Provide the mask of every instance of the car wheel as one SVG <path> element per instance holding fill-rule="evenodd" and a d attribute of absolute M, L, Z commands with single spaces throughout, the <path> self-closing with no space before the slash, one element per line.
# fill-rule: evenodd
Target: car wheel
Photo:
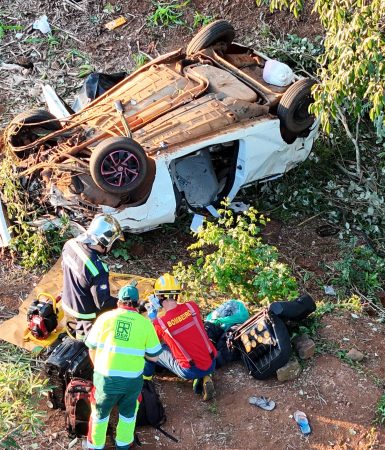
<path fill-rule="evenodd" d="M 298 137 L 298 133 L 294 133 L 290 131 L 280 123 L 280 131 L 282 139 L 288 144 L 291 144 L 295 142 L 295 141 Z"/>
<path fill-rule="evenodd" d="M 60 130 L 62 127 L 58 119 L 51 113 L 45 110 L 34 109 L 29 111 L 24 112 L 16 116 L 10 123 L 7 129 L 7 142 L 11 149 L 21 157 L 25 156 L 26 150 L 20 150 L 20 148 L 32 143 L 45 135 L 47 135 L 52 132 Z"/>
<path fill-rule="evenodd" d="M 288 132 L 297 134 L 297 135 L 309 128 L 313 123 L 315 119 L 313 115 L 309 113 L 308 109 L 310 104 L 314 102 L 314 100 L 311 94 L 311 89 L 315 82 L 316 81 L 306 78 L 297 81 L 287 89 L 287 90 L 283 95 L 278 105 L 277 114 L 281 122 L 281 124 Z"/>
<path fill-rule="evenodd" d="M 113 137 L 103 141 L 96 146 L 92 153 L 90 160 L 90 172 L 93 179 L 98 186 L 106 192 L 122 196 L 127 194 L 138 188 L 146 179 L 148 170 L 148 162 L 147 157 L 142 147 L 136 142 L 130 138 L 122 137 Z"/>
<path fill-rule="evenodd" d="M 209 24 L 200 30 L 194 38 L 189 43 L 186 50 L 186 54 L 189 56 L 218 42 L 222 41 L 229 45 L 232 42 L 235 36 L 235 32 L 233 27 L 230 23 L 225 20 L 218 20 Z"/>

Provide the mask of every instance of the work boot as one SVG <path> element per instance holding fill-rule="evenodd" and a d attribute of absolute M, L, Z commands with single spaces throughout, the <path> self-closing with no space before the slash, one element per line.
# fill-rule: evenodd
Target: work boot
<path fill-rule="evenodd" d="M 200 395 L 202 394 L 203 390 L 203 378 L 198 378 L 193 380 L 193 390 L 195 394 Z"/>
<path fill-rule="evenodd" d="M 207 375 L 203 377 L 203 401 L 207 401 L 213 399 L 215 395 L 215 390 L 213 381 L 211 375 Z"/>

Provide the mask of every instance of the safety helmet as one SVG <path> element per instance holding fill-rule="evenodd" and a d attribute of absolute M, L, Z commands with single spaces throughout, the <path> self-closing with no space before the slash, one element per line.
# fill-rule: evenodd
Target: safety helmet
<path fill-rule="evenodd" d="M 91 243 L 98 244 L 104 247 L 109 251 L 113 244 L 117 239 L 124 241 L 123 233 L 118 221 L 110 215 L 104 214 L 99 214 L 94 217 L 86 232 L 86 236 L 91 240 Z"/>
<path fill-rule="evenodd" d="M 180 294 L 181 290 L 181 286 L 179 282 L 175 277 L 168 273 L 166 273 L 157 279 L 155 283 L 154 288 L 155 295 L 162 295 L 166 297 L 171 297 Z"/>
<path fill-rule="evenodd" d="M 138 289 L 134 286 L 130 284 L 123 287 L 119 290 L 118 297 L 119 301 L 123 303 L 130 302 L 134 305 L 138 305 L 137 304 L 139 300 L 139 293 Z"/>

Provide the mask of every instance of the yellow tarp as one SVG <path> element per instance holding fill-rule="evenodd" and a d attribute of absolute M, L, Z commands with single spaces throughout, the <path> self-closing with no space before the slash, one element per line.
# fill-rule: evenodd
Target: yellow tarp
<path fill-rule="evenodd" d="M 18 315 L 0 324 L 0 339 L 11 343 L 20 347 L 31 351 L 40 345 L 44 346 L 44 343 L 39 343 L 35 341 L 26 341 L 24 339 L 27 329 L 27 321 L 26 316 L 29 306 L 37 297 L 39 293 L 45 292 L 50 294 L 54 297 L 58 296 L 62 290 L 62 280 L 61 257 L 50 270 L 41 280 L 28 296 L 26 300 L 20 306 Z M 112 295 L 116 296 L 120 288 L 135 279 L 138 283 L 137 287 L 139 290 L 141 299 L 144 299 L 152 292 L 154 280 L 130 274 L 126 274 L 110 273 L 110 283 Z M 58 329 L 66 327 L 63 320 L 59 325 Z"/>

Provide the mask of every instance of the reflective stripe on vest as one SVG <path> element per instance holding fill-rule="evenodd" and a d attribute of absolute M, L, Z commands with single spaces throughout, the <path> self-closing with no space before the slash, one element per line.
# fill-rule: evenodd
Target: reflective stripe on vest
<path fill-rule="evenodd" d="M 152 324 L 149 320 L 141 316 L 138 312 L 129 310 L 125 311 L 120 308 L 103 313 L 96 322 L 87 339 L 87 345 L 91 348 L 95 348 L 95 362 L 94 369 L 95 373 L 106 376 L 129 378 L 137 378 L 142 375 L 145 361 L 144 357 L 147 349 L 153 350 L 158 344 L 161 351 L 160 344 Z"/>
<path fill-rule="evenodd" d="M 87 320 L 91 320 L 96 318 L 96 313 L 83 314 L 76 311 L 71 308 L 63 302 L 62 301 L 62 306 L 63 310 L 69 314 L 73 317 L 79 319 Z"/>
<path fill-rule="evenodd" d="M 103 343 L 97 343 L 97 344 L 96 348 L 100 349 L 104 349 L 109 352 L 112 353 L 116 353 L 129 355 L 134 356 L 140 356 L 144 357 L 145 355 L 145 350 L 143 349 L 126 348 L 124 347 L 107 345 Z"/>
<path fill-rule="evenodd" d="M 76 254 L 83 262 L 86 266 L 93 276 L 97 276 L 99 273 L 99 271 L 95 265 L 91 260 L 86 254 L 80 245 L 74 240 L 70 240 L 69 243 L 70 246 Z"/>

